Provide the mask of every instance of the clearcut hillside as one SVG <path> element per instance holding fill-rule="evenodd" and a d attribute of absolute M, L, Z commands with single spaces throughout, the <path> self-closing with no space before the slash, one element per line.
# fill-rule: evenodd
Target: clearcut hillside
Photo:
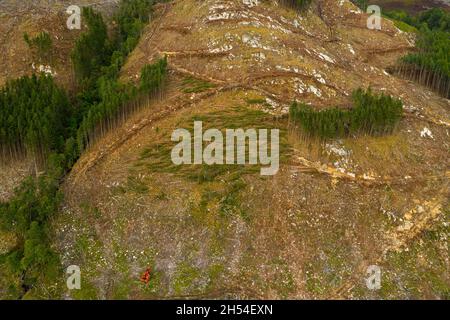
<path fill-rule="evenodd" d="M 5 263 L 0 264 L 0 297 L 7 296 L 15 286 L 20 290 L 12 295 L 20 298 L 105 299 L 206 299 L 220 298 L 277 299 L 446 299 L 450 297 L 449 255 L 450 101 L 422 86 L 388 73 L 401 56 L 415 51 L 416 35 L 398 30 L 390 20 L 382 19 L 382 30 L 368 30 L 366 24 L 368 16 L 347 0 L 316 0 L 308 11 L 302 12 L 270 0 L 176 0 L 155 4 L 151 21 L 145 28 L 136 47 L 128 56 L 120 74 L 121 83 L 139 83 L 142 68 L 167 56 L 168 75 L 164 90 L 154 97 L 137 100 L 142 105 L 121 125 L 116 127 L 86 149 L 70 171 L 58 181 L 63 201 L 44 223 L 48 244 L 60 258 L 62 275 L 56 283 L 34 282 L 26 267 L 12 274 Z M 89 5 L 101 12 L 109 27 L 118 1 L 30 1 L 0 0 L 0 86 L 13 79 L 36 72 L 41 66 L 24 42 L 24 32 L 33 37 L 45 30 L 53 41 L 52 60 L 43 66 L 70 95 L 76 92 L 70 54 L 81 31 L 67 31 L 65 10 L 70 4 Z M 205 165 L 175 166 L 170 159 L 172 131 L 179 128 L 192 129 L 194 121 L 202 120 L 205 128 L 280 129 L 280 171 L 274 176 L 260 176 L 259 166 Z M 321 140 L 300 135 L 289 119 L 288 111 L 293 102 L 303 102 L 318 111 L 353 108 L 352 93 L 357 88 L 370 88 L 376 94 L 383 93 L 402 100 L 403 114 L 394 132 L 380 136 L 357 134 L 338 139 Z M 0 201 L 7 201 L 24 177 L 35 174 L 32 159 L 0 164 Z M 3 231 L 0 235 L 0 255 L 22 248 L 26 238 Z M 82 290 L 66 290 L 64 269 L 71 265 L 81 266 Z M 366 271 L 371 264 L 382 269 L 382 288 L 377 291 L 368 290 L 365 283 Z M 386 8 L 393 9 L 414 3 L 413 13 L 424 6 L 433 5 L 433 1 L 390 1 Z M 150 282 L 144 285 L 140 280 L 149 268 Z"/>
<path fill-rule="evenodd" d="M 367 30 L 366 16 L 347 0 L 319 2 L 304 14 L 271 1 L 206 1 L 184 0 L 157 5 L 157 13 L 121 72 L 122 81 L 137 81 L 142 67 L 162 56 L 167 56 L 170 70 L 166 89 L 160 99 L 155 99 L 118 129 L 104 137 L 82 156 L 64 182 L 65 199 L 61 214 L 54 221 L 54 243 L 62 258 L 63 266 L 77 264 L 83 269 L 83 290 L 66 294 L 76 298 L 396 298 L 448 298 L 449 279 L 448 264 L 449 101 L 418 85 L 392 76 L 385 70 L 413 48 L 415 36 L 399 31 L 389 20 L 383 20 L 382 31 Z M 280 173 L 272 177 L 262 177 L 254 167 L 210 166 L 175 167 L 170 160 L 171 134 L 175 128 L 191 128 L 195 119 L 201 119 L 207 128 L 280 128 L 282 144 Z M 370 87 L 377 93 L 383 92 L 402 99 L 404 115 L 394 134 L 380 137 L 361 136 L 325 142 L 301 140 L 289 127 L 286 113 L 293 100 L 306 102 L 318 109 L 349 105 L 351 92 L 357 87 Z M 383 269 L 383 288 L 379 291 L 368 291 L 364 282 L 366 268 L 374 263 Z M 149 266 L 152 271 L 151 283 L 145 287 L 138 279 Z"/>

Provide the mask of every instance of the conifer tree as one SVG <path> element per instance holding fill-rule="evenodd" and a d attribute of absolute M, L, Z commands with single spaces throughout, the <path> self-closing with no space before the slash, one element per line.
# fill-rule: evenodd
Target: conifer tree
<path fill-rule="evenodd" d="M 334 138 L 360 134 L 381 135 L 392 133 L 401 117 L 403 104 L 400 100 L 382 94 L 378 95 L 373 94 L 370 88 L 366 91 L 361 89 L 355 90 L 352 96 L 353 100 L 353 107 L 347 110 L 339 108 L 334 108 L 318 111 L 314 110 L 312 107 L 302 103 L 294 103 L 290 108 L 290 123 L 299 126 L 303 133 L 310 137 L 314 136 L 323 139 Z"/>

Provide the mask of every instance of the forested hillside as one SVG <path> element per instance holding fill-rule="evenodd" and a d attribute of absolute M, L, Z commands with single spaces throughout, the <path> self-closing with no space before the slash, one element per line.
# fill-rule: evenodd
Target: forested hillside
<path fill-rule="evenodd" d="M 78 39 L 72 54 L 72 59 L 79 88 L 76 96 L 69 97 L 65 90 L 56 85 L 51 75 L 42 74 L 25 77 L 7 83 L 0 93 L 0 141 L 2 161 L 8 162 L 27 157 L 34 158 L 36 170 L 33 176 L 26 179 L 17 189 L 13 198 L 0 206 L 0 228 L 5 232 L 14 234 L 16 245 L 12 250 L 0 256 L 2 284 L 7 289 L 1 294 L 11 298 L 53 298 L 61 289 L 51 283 L 58 283 L 61 273 L 58 256 L 51 247 L 49 222 L 58 212 L 62 196 L 59 185 L 64 176 L 70 169 L 86 146 L 101 134 L 117 125 L 136 109 L 136 104 L 131 101 L 140 97 L 152 97 L 161 89 L 166 70 L 166 60 L 162 59 L 158 62 L 143 69 L 140 87 L 119 83 L 118 74 L 123 62 L 136 44 L 151 11 L 152 1 L 138 0 L 122 2 L 116 17 L 118 24 L 117 32 L 110 38 L 102 15 L 88 7 L 83 9 L 83 16 L 87 25 L 87 31 Z M 48 57 L 51 45 L 48 34 L 44 33 L 31 40 L 27 34 L 24 38 L 31 48 L 35 48 L 40 58 Z M 48 292 L 41 291 L 42 285 L 49 286 Z"/>

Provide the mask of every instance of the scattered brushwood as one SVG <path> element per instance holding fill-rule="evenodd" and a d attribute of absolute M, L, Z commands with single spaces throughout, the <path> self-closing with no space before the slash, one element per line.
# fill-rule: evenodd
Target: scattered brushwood
<path fill-rule="evenodd" d="M 392 133 L 402 116 L 402 101 L 383 94 L 379 95 L 373 94 L 370 88 L 366 91 L 359 89 L 353 93 L 353 107 L 346 110 L 337 107 L 329 109 L 318 111 L 303 103 L 293 103 L 290 109 L 289 120 L 290 118 L 290 125 L 299 130 L 308 137 L 317 137 L 321 139 L 328 139 L 362 134 L 377 135 L 382 135 Z"/>

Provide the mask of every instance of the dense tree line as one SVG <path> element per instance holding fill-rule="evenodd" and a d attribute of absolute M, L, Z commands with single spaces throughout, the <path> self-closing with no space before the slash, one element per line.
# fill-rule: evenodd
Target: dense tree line
<path fill-rule="evenodd" d="M 108 35 L 108 31 L 105 23 L 100 13 L 96 13 L 92 8 L 88 7 L 83 8 L 82 14 L 88 30 L 78 40 L 72 54 L 72 59 L 75 71 L 75 75 L 79 82 L 90 80 L 89 85 L 94 85 L 100 74 L 113 78 L 117 76 L 128 54 L 134 49 L 138 42 L 142 32 L 145 26 L 149 21 L 153 6 L 154 0 L 122 0 L 118 10 L 114 17 L 114 23 L 117 27 L 113 30 L 111 38 Z"/>
<path fill-rule="evenodd" d="M 104 131 L 113 128 L 118 119 L 123 119 L 140 104 L 139 97 L 154 95 L 163 85 L 166 73 L 167 59 L 162 59 L 153 65 L 147 66 L 142 70 L 141 83 L 137 86 L 120 83 L 117 78 L 126 56 L 134 47 L 148 17 L 148 6 L 153 2 L 142 0 L 123 0 L 118 13 L 118 38 L 109 39 L 106 26 L 101 15 L 88 8 L 82 10 L 88 29 L 77 41 L 72 56 L 76 77 L 80 85 L 76 96 L 70 102 L 64 91 L 56 86 L 51 76 L 42 75 L 23 78 L 9 82 L 0 92 L 0 145 L 3 158 L 15 158 L 31 154 L 44 161 L 45 172 L 28 178 L 17 189 L 13 198 L 7 203 L 0 203 L 0 228 L 4 231 L 13 232 L 18 240 L 13 250 L 0 256 L 0 276 L 8 279 L 8 297 L 13 299 L 22 298 L 57 298 L 60 293 L 55 285 L 62 276 L 58 257 L 51 247 L 50 240 L 49 220 L 57 213 L 61 200 L 59 188 L 60 181 L 76 161 L 85 145 L 94 138 L 93 132 L 97 130 Z M 134 18 L 128 20 L 127 14 Z"/>
<path fill-rule="evenodd" d="M 0 92 L 0 160 L 7 160 L 33 156 L 38 164 L 42 164 L 50 152 L 60 152 L 65 149 L 74 150 L 83 150 L 88 141 L 92 141 L 125 120 L 129 113 L 136 110 L 140 102 L 131 100 L 144 96 L 154 96 L 162 87 L 166 73 L 167 59 L 162 59 L 153 65 L 146 66 L 142 71 L 141 82 L 137 88 L 129 84 L 123 84 L 118 81 L 118 73 L 129 51 L 134 47 L 130 43 L 136 44 L 145 22 L 148 21 L 153 1 L 145 0 L 127 0 L 122 2 L 116 17 L 118 23 L 116 40 L 109 40 L 106 26 L 101 15 L 90 8 L 83 8 L 83 16 L 88 28 L 78 39 L 72 54 L 72 59 L 76 75 L 82 85 L 72 105 L 64 91 L 56 86 L 51 76 L 42 75 L 23 78 L 9 82 Z M 47 33 L 43 33 L 32 39 L 26 35 L 25 39 L 30 45 L 45 49 L 51 40 Z M 75 153 L 71 158 L 76 158 Z M 121 57 L 118 61 L 117 56 Z"/>
<path fill-rule="evenodd" d="M 138 42 L 145 25 L 148 23 L 153 10 L 153 5 L 155 1 L 151 0 L 122 0 L 119 10 L 115 17 L 118 27 L 116 40 L 118 43 L 117 47 L 123 56 L 127 55 L 134 49 Z"/>
<path fill-rule="evenodd" d="M 430 30 L 450 32 L 450 14 L 442 9 L 438 8 L 433 8 L 422 12 L 415 16 L 412 16 L 406 12 L 401 10 L 396 10 L 385 12 L 384 11 L 384 15 L 395 20 L 401 21 L 418 29 L 425 27 Z"/>
<path fill-rule="evenodd" d="M 438 8 L 434 8 L 423 12 L 414 17 L 402 11 L 395 11 L 386 13 L 386 15 L 415 27 L 419 30 L 417 37 L 416 48 L 416 52 L 411 53 L 402 58 L 398 66 L 392 69 L 401 76 L 412 80 L 431 88 L 447 98 L 450 97 L 450 13 Z"/>
<path fill-rule="evenodd" d="M 140 83 L 140 91 L 146 94 L 154 95 L 160 91 L 163 85 L 166 76 L 167 68 L 167 57 L 159 60 L 154 64 L 145 65 L 141 72 Z"/>
<path fill-rule="evenodd" d="M 68 133 L 68 119 L 71 109 L 68 97 L 65 92 L 56 85 L 52 77 L 42 74 L 38 76 L 34 75 L 30 77 L 26 76 L 19 79 L 8 82 L 5 87 L 0 90 L 0 139 L 1 161 L 22 158 L 26 156 L 33 156 L 37 161 L 42 163 L 51 151 L 59 151 L 63 149 L 65 139 Z"/>
<path fill-rule="evenodd" d="M 118 10 L 114 17 L 116 28 L 109 39 L 107 33 L 101 32 L 100 41 L 103 49 L 94 46 L 90 39 L 98 37 L 96 29 L 104 30 L 104 23 L 100 14 L 96 14 L 90 9 L 83 10 L 83 15 L 96 17 L 93 19 L 87 19 L 88 30 L 81 38 L 77 44 L 72 55 L 74 66 L 81 64 L 79 68 L 75 67 L 76 78 L 86 82 L 79 97 L 78 108 L 82 114 L 76 140 L 80 151 L 126 119 L 130 113 L 135 111 L 141 103 L 140 99 L 146 91 L 147 96 L 152 96 L 160 89 L 165 76 L 167 60 L 163 59 L 154 65 L 145 67 L 142 74 L 143 82 L 138 89 L 129 84 L 123 84 L 118 81 L 119 72 L 129 53 L 134 49 L 138 42 L 145 25 L 149 22 L 154 2 L 153 0 L 122 0 Z M 93 59 L 84 63 L 84 59 L 77 59 L 76 56 L 82 56 L 86 48 L 91 48 Z M 97 70 L 97 72 L 89 74 L 82 73 L 86 70 Z"/>
<path fill-rule="evenodd" d="M 278 2 L 284 5 L 288 6 L 293 7 L 300 10 L 307 10 L 310 6 L 312 2 L 312 0 L 278 0 Z"/>
<path fill-rule="evenodd" d="M 83 21 L 85 21 L 88 29 L 88 31 L 83 33 L 77 40 L 72 55 L 72 60 L 75 73 L 78 82 L 82 83 L 92 79 L 94 81 L 99 74 L 102 66 L 107 65 L 111 52 L 111 45 L 109 41 L 107 27 L 100 13 L 95 12 L 91 7 L 84 7 L 82 11 Z"/>
<path fill-rule="evenodd" d="M 448 32 L 439 31 L 423 30 L 418 37 L 416 44 L 418 51 L 407 55 L 402 58 L 396 70 L 401 76 L 415 81 L 433 89 L 445 97 L 450 98 L 450 40 Z"/>
<path fill-rule="evenodd" d="M 299 126 L 301 130 L 306 136 L 317 137 L 324 139 L 330 138 L 343 137 L 350 135 L 362 134 L 381 135 L 391 133 L 402 116 L 402 101 L 383 94 L 379 95 L 373 94 L 370 88 L 366 91 L 359 89 L 352 94 L 353 104 L 352 108 L 345 110 L 335 107 L 335 108 L 317 111 L 310 106 L 303 103 L 293 103 L 290 109 L 290 123 L 295 126 Z"/>
<path fill-rule="evenodd" d="M 80 151 L 89 146 L 99 138 L 109 131 L 121 124 L 127 119 L 129 115 L 145 104 L 143 99 L 147 99 L 147 106 L 149 103 L 148 99 L 152 98 L 160 92 L 164 85 L 167 72 L 167 59 L 163 58 L 153 64 L 147 65 L 142 69 L 139 87 L 136 87 L 130 84 L 121 84 L 117 80 L 106 77 L 99 78 L 99 90 L 100 102 L 92 106 L 83 120 L 78 131 L 77 138 L 77 143 L 80 148 Z"/>

